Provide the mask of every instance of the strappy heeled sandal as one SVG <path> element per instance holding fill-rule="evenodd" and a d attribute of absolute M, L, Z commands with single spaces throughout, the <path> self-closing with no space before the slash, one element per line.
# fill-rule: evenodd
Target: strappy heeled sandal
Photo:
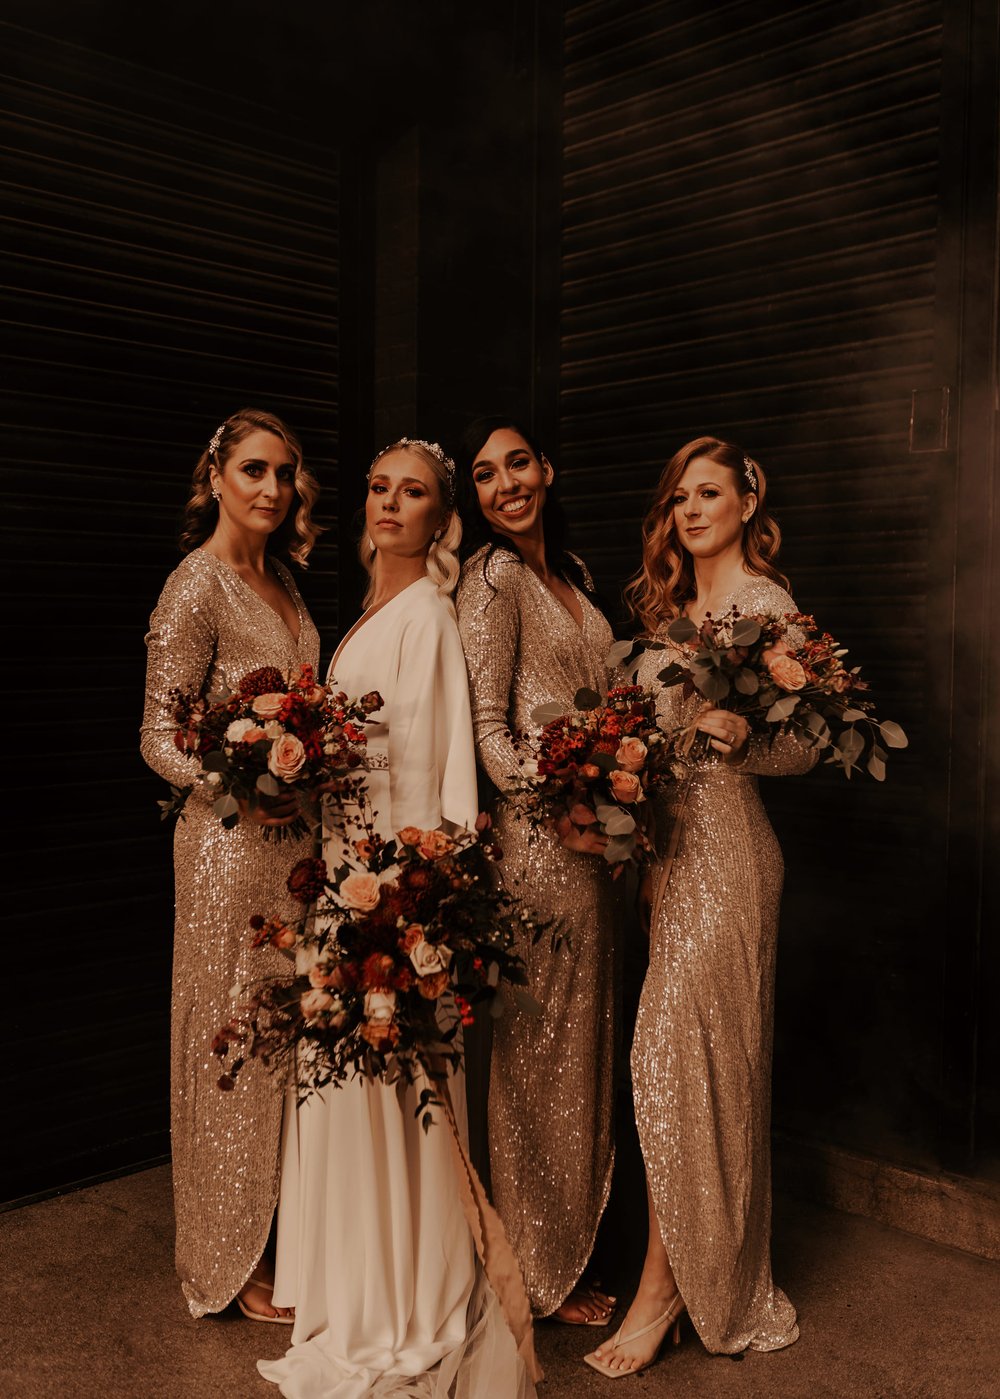
<path fill-rule="evenodd" d="M 273 1292 L 273 1284 L 253 1276 L 251 1276 L 244 1285 L 243 1289 L 236 1295 L 235 1300 L 240 1311 L 246 1318 L 255 1321 L 264 1323 L 294 1325 L 294 1317 L 277 1315 L 271 1316 L 257 1312 L 248 1307 L 244 1301 L 242 1295 L 243 1290 L 253 1286 Z"/>
<path fill-rule="evenodd" d="M 618 1348 L 629 1344 L 663 1327 L 663 1335 L 652 1354 L 638 1365 L 628 1369 L 610 1369 L 602 1358 L 598 1357 L 595 1351 L 584 1356 L 586 1363 L 607 1378 L 621 1378 L 637 1374 L 654 1363 L 668 1332 L 672 1331 L 672 1339 L 674 1346 L 680 1343 L 680 1318 L 685 1308 L 679 1291 L 664 1312 L 651 1323 L 626 1337 L 622 1336 L 623 1324 L 611 1343 L 612 1348 Z"/>

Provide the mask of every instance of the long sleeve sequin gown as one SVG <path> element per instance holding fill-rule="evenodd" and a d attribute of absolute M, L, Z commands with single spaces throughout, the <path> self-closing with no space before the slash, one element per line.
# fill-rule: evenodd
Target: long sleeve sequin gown
<path fill-rule="evenodd" d="M 711 761 L 692 770 L 676 855 L 651 933 L 649 969 L 642 990 L 632 1052 L 635 1111 L 650 1190 L 669 1260 L 693 1324 L 709 1352 L 780 1349 L 798 1336 L 794 1307 L 771 1278 L 770 1100 L 775 957 L 783 867 L 781 852 L 761 802 L 755 774 L 772 776 L 808 772 L 817 756 L 789 735 L 769 744 L 766 737 L 753 736 L 746 761 L 738 767 Z M 748 614 L 780 616 L 796 608 L 788 593 L 768 579 L 750 579 L 724 603 Z M 666 727 L 689 721 L 699 709 L 699 697 L 683 701 L 680 688 L 661 689 L 657 705 Z M 643 656 L 638 683 L 656 687 L 656 674 L 669 660 L 669 650 Z M 681 782 L 667 804 L 666 823 L 676 816 L 685 786 Z M 654 888 L 661 869 L 653 866 Z"/>
<path fill-rule="evenodd" d="M 242 820 L 231 831 L 223 828 L 205 791 L 194 789 L 175 831 L 175 923 L 171 1041 L 171 1129 L 176 1226 L 176 1266 L 193 1316 L 224 1309 L 246 1282 L 264 1250 L 278 1196 L 281 1087 L 259 1063 L 249 1062 L 231 1092 L 219 1091 L 220 1064 L 210 1051 L 212 1039 L 231 1014 L 233 986 L 283 971 L 288 965 L 273 949 L 252 949 L 248 920 L 253 913 L 282 913 L 292 921 L 296 910 L 284 883 L 294 862 L 314 849 L 311 838 L 266 841 L 261 828 Z M 199 767 L 175 748 L 170 692 L 174 687 L 210 695 L 233 688 L 244 674 L 266 665 L 286 672 L 299 661 L 318 665 L 319 637 L 287 568 L 274 564 L 299 613 L 297 642 L 280 616 L 229 565 L 204 550 L 194 550 L 169 577 L 151 619 L 141 751 L 147 763 L 166 780 L 183 787 L 193 782 Z"/>
<path fill-rule="evenodd" d="M 456 604 L 468 668 L 478 760 L 501 794 L 494 815 L 505 881 L 540 917 L 559 919 L 566 941 L 554 952 L 546 938 L 518 949 L 528 964 L 529 990 L 544 1008 L 542 1018 L 508 1013 L 495 1022 L 488 1111 L 490 1163 L 494 1201 L 523 1272 L 535 1315 L 550 1315 L 570 1293 L 586 1267 L 609 1192 L 613 1163 L 613 1078 L 615 1043 L 615 937 L 620 894 L 603 859 L 564 849 L 549 832 L 529 837 L 529 828 L 505 797 L 522 756 L 513 735 L 535 731 L 530 715 L 538 705 L 554 700 L 570 708 L 579 687 L 606 692 L 609 680 L 605 658 L 614 638 L 606 619 L 580 590 L 581 627 L 531 570 L 505 550 L 496 550 L 485 564 L 485 549 L 466 561 Z"/>
<path fill-rule="evenodd" d="M 527 1399 L 535 1393 L 478 1260 L 457 1188 L 449 1128 L 441 1119 L 424 1132 L 415 1107 L 424 1078 L 407 1087 L 359 1077 L 312 1095 L 296 1108 L 294 1089 L 286 1101 L 274 1303 L 297 1309 L 291 1347 L 280 1360 L 259 1362 L 259 1369 L 289 1399 L 359 1399 L 363 1395 L 437 1399 Z M 376 829 L 388 841 L 400 828 L 472 827 L 478 813 L 473 743 L 465 666 L 452 605 L 426 575 L 405 589 L 349 635 L 333 661 L 337 687 L 355 695 L 376 689 L 385 703 L 366 730 L 369 769 L 364 778 Z M 331 869 L 355 859 L 334 805 L 324 825 L 324 855 Z"/>

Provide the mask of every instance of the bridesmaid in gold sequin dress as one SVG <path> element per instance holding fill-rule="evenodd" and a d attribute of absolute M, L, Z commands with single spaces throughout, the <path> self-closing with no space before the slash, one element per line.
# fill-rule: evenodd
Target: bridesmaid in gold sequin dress
<path fill-rule="evenodd" d="M 577 1324 L 602 1324 L 609 1319 L 613 1303 L 595 1286 L 581 1284 L 609 1192 L 613 1162 L 613 1077 L 615 1042 L 615 939 L 619 892 L 602 857 L 602 838 L 570 831 L 531 839 L 506 797 L 522 756 L 513 735 L 532 730 L 531 712 L 547 700 L 571 706 L 577 689 L 585 686 L 605 694 L 609 680 L 605 659 L 613 638 L 609 624 L 592 601 L 592 583 L 582 563 L 561 549 L 551 465 L 525 432 L 505 418 L 489 418 L 470 427 L 459 469 L 469 496 L 469 525 L 486 525 L 490 543 L 466 561 L 456 605 L 468 666 L 478 761 L 500 793 L 494 814 L 506 881 L 540 916 L 560 919 L 566 942 L 554 953 L 546 942 L 520 949 L 528 964 L 531 992 L 544 1008 L 542 1018 L 508 1014 L 495 1021 L 488 1110 L 490 1164 L 494 1201 L 522 1270 L 535 1314 Z"/>
<path fill-rule="evenodd" d="M 219 1064 L 210 1051 L 212 1039 L 231 1013 L 231 987 L 279 972 L 286 964 L 273 949 L 252 949 L 247 920 L 260 911 L 296 916 L 284 884 L 294 860 L 313 851 L 312 837 L 267 841 L 263 827 L 284 825 L 294 818 L 294 804 L 283 798 L 227 831 L 213 813 L 209 794 L 196 786 L 175 831 L 176 904 L 171 1039 L 171 1124 L 178 1274 L 193 1317 L 220 1311 L 238 1296 L 243 1312 L 263 1320 L 290 1320 L 271 1305 L 271 1266 L 263 1259 L 278 1195 L 282 1085 L 259 1064 L 249 1063 L 231 1093 L 218 1090 Z M 234 687 L 247 672 L 268 665 L 285 672 L 298 663 L 318 664 L 319 638 L 288 569 L 274 555 L 281 549 L 303 564 L 318 534 L 309 513 L 319 491 L 291 431 L 270 414 L 243 409 L 225 421 L 196 465 L 181 541 L 186 557 L 165 583 L 147 635 L 148 669 L 141 749 L 145 760 L 160 776 L 181 788 L 192 783 L 195 766 L 174 747 L 171 692 L 175 687 L 210 695 Z"/>
<path fill-rule="evenodd" d="M 632 1052 L 635 1111 L 647 1176 L 649 1241 L 640 1287 L 618 1334 L 586 1359 L 595 1368 L 616 1378 L 646 1368 L 685 1309 L 707 1350 L 718 1353 L 780 1349 L 798 1338 L 795 1310 L 770 1277 L 770 1084 L 776 939 L 783 870 L 781 854 L 758 794 L 756 776 L 806 772 L 817 756 L 792 737 L 751 737 L 745 718 L 716 708 L 702 714 L 697 726 L 716 755 L 694 765 L 667 805 L 666 823 L 682 822 L 673 866 L 654 866 L 647 888 L 653 899 L 649 968 L 642 991 Z M 766 509 L 764 472 L 738 448 L 709 436 L 688 443 L 667 463 L 644 526 L 643 568 L 628 592 L 647 635 L 655 635 L 682 611 L 697 622 L 730 611 L 778 616 L 797 610 L 774 563 L 781 535 Z M 667 728 L 697 719 L 700 701 L 662 687 L 657 705 Z M 654 686 L 670 652 L 646 652 L 639 669 L 638 683 Z"/>

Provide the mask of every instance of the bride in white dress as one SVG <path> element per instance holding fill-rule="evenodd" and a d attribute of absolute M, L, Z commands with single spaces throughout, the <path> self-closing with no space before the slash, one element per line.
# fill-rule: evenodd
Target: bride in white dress
<path fill-rule="evenodd" d="M 530 1330 L 516 1342 L 480 1264 L 468 1222 L 452 1132 L 439 1108 L 429 1131 L 420 1124 L 416 1103 L 426 1079 L 407 1087 L 358 1078 L 311 1096 L 297 1109 L 292 1088 L 286 1100 L 273 1305 L 296 1309 L 291 1348 L 281 1360 L 258 1362 L 259 1371 L 289 1399 L 357 1399 L 364 1395 L 418 1396 L 422 1399 L 523 1399 L 534 1394 Z M 385 703 L 366 732 L 369 763 L 366 785 L 378 832 L 387 839 L 404 826 L 471 828 L 478 814 L 475 759 L 464 656 L 450 595 L 458 578 L 457 547 L 462 529 L 452 506 L 453 467 L 439 446 L 403 438 L 377 456 L 370 471 L 362 559 L 371 576 L 367 609 L 343 639 L 330 668 L 339 688 L 354 696 L 377 689 Z M 333 809 L 324 833 L 324 854 L 330 868 L 352 859 Z M 464 1081 L 452 1078 L 456 1120 L 465 1123 Z"/>

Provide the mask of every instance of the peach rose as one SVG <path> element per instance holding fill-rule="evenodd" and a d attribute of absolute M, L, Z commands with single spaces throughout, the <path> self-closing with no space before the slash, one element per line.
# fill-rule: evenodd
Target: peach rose
<path fill-rule="evenodd" d="M 590 780 L 594 780 L 600 776 L 600 768 L 593 764 L 588 763 L 583 765 L 580 770 L 582 776 Z"/>
<path fill-rule="evenodd" d="M 802 689 L 807 679 L 805 671 L 799 662 L 789 655 L 780 654 L 766 661 L 770 676 L 779 687 L 787 691 L 796 691 Z"/>
<path fill-rule="evenodd" d="M 417 983 L 417 988 L 421 996 L 427 999 L 436 999 L 444 993 L 448 986 L 450 978 L 447 971 L 440 971 L 420 978 Z"/>
<path fill-rule="evenodd" d="M 268 758 L 268 768 L 275 777 L 286 782 L 292 781 L 301 771 L 306 761 L 306 752 L 301 740 L 292 734 L 285 734 L 273 742 Z"/>
<path fill-rule="evenodd" d="M 274 719 L 279 714 L 286 697 L 282 694 L 274 692 L 256 696 L 252 701 L 251 708 L 261 718 L 267 720 Z"/>
<path fill-rule="evenodd" d="M 348 875 L 342 882 L 338 891 L 340 900 L 346 906 L 362 912 L 369 912 L 378 906 L 381 895 L 380 885 L 376 875 L 365 872 L 356 872 Z"/>
<path fill-rule="evenodd" d="M 261 741 L 267 741 L 270 736 L 261 728 L 254 726 L 245 732 L 242 741 L 246 744 L 252 744 Z"/>
<path fill-rule="evenodd" d="M 268 940 L 276 949 L 285 950 L 293 948 L 296 942 L 296 931 L 279 920 L 271 920 L 268 925 L 270 931 Z"/>
<path fill-rule="evenodd" d="M 309 970 L 308 977 L 311 987 L 318 989 L 325 989 L 332 987 L 338 990 L 343 989 L 343 975 L 339 966 L 332 966 L 322 963 L 318 963 Z"/>
<path fill-rule="evenodd" d="M 613 794 L 616 800 L 623 803 L 633 803 L 639 800 L 642 794 L 641 782 L 636 774 L 622 769 L 615 769 L 610 774 L 610 782 Z"/>
<path fill-rule="evenodd" d="M 615 760 L 625 772 L 636 773 L 642 770 L 647 754 L 647 747 L 643 741 L 635 737 L 628 737 L 622 740 L 615 755 Z"/>
<path fill-rule="evenodd" d="M 401 844 L 409 846 L 418 846 L 424 834 L 420 829 L 412 826 L 407 826 L 399 830 L 397 834 L 399 840 Z"/>
<path fill-rule="evenodd" d="M 303 993 L 300 999 L 300 1008 L 303 1018 L 308 1022 L 314 1022 L 327 1013 L 339 1007 L 337 1000 L 326 991 L 318 988 L 314 988 Z"/>
<path fill-rule="evenodd" d="M 454 841 L 442 831 L 433 830 L 423 833 L 418 848 L 424 857 L 431 860 L 438 859 L 454 850 Z"/>
<path fill-rule="evenodd" d="M 398 1028 L 392 1021 L 386 1022 L 379 1021 L 374 1023 L 366 1022 L 359 1025 L 359 1033 L 375 1050 L 384 1052 L 387 1045 L 391 1047 L 398 1042 L 399 1036 Z"/>
<path fill-rule="evenodd" d="M 426 977 L 446 970 L 450 955 L 450 949 L 430 943 L 422 937 L 413 947 L 410 952 L 410 959 L 417 974 L 421 977 Z"/>

